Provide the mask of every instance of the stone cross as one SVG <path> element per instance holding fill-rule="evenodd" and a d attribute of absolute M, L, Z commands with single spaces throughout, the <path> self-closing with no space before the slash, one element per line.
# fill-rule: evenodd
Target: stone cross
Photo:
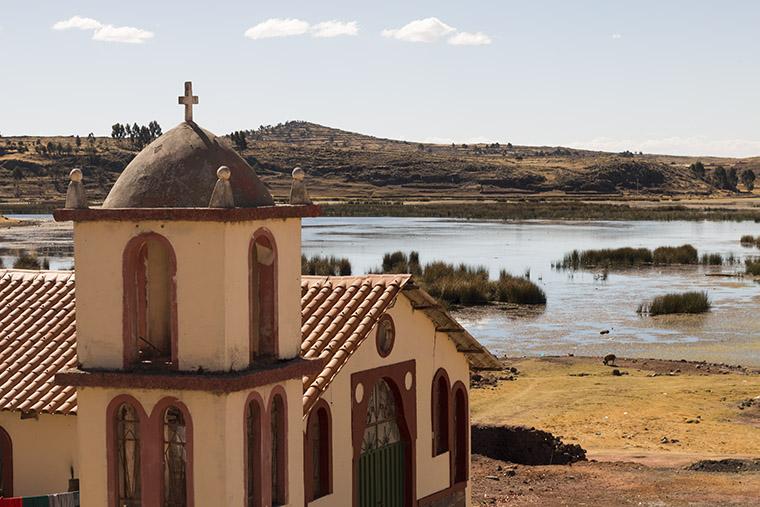
<path fill-rule="evenodd" d="M 192 81 L 185 82 L 185 96 L 178 96 L 178 103 L 185 106 L 185 122 L 193 122 L 193 111 L 192 109 L 194 104 L 198 104 L 199 102 L 198 96 L 193 96 L 192 91 L 192 83 Z"/>

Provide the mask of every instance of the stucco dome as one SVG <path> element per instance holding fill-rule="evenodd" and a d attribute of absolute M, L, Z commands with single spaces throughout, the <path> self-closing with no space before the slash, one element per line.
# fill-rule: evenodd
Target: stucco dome
<path fill-rule="evenodd" d="M 220 166 L 227 166 L 231 172 L 230 181 L 236 206 L 245 208 L 274 205 L 272 197 L 251 166 L 230 147 L 223 143 L 213 134 L 190 122 L 183 122 L 161 136 L 146 147 L 135 157 L 118 178 L 103 204 L 103 208 L 166 208 L 207 207 L 217 179 L 217 171 Z"/>

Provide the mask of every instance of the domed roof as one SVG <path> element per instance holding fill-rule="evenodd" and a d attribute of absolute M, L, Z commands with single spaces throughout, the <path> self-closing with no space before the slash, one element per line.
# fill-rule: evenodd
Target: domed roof
<path fill-rule="evenodd" d="M 201 128 L 191 121 L 186 121 L 162 135 L 142 150 L 125 169 L 119 177 L 103 203 L 103 208 L 174 208 L 207 207 L 217 179 L 216 171 L 221 166 L 228 166 L 231 172 L 230 180 L 236 207 L 248 208 L 262 206 L 270 206 L 274 204 L 271 194 L 258 178 L 253 168 L 229 146 L 222 142 L 213 134 Z"/>

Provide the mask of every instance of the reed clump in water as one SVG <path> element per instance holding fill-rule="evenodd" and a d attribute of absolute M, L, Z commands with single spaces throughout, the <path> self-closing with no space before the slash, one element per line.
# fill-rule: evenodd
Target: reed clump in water
<path fill-rule="evenodd" d="M 740 245 L 747 247 L 755 247 L 760 248 L 760 236 L 755 237 L 751 235 L 743 235 L 740 239 Z"/>
<path fill-rule="evenodd" d="M 652 316 L 670 314 L 696 314 L 708 312 L 712 306 L 706 291 L 691 291 L 682 293 L 673 293 L 655 297 L 651 302 L 642 303 L 637 310 L 639 314 L 648 314 Z"/>
<path fill-rule="evenodd" d="M 490 280 L 487 267 L 481 266 L 471 266 L 464 263 L 457 265 L 440 261 L 431 262 L 422 266 L 419 260 L 419 253 L 412 251 L 409 255 L 399 252 L 385 253 L 380 271 L 384 273 L 409 273 L 415 276 L 420 286 L 434 297 L 448 304 L 468 306 L 482 305 L 494 301 L 518 304 L 546 304 L 546 296 L 543 290 L 526 277 L 516 277 L 502 270 L 498 280 Z"/>
<path fill-rule="evenodd" d="M 724 261 L 723 256 L 718 253 L 713 253 L 711 254 L 703 254 L 701 258 L 700 263 L 704 265 L 723 265 Z"/>
<path fill-rule="evenodd" d="M 653 263 L 656 265 L 676 265 L 697 264 L 699 261 L 697 249 L 688 244 L 676 247 L 659 247 L 654 250 L 653 255 Z"/>
<path fill-rule="evenodd" d="M 699 264 L 698 251 L 691 245 L 687 244 L 676 247 L 658 247 L 653 251 L 646 248 L 639 248 L 625 247 L 613 249 L 583 250 L 584 251 L 575 250 L 565 255 L 563 259 L 553 264 L 554 269 L 570 269 L 574 270 L 599 267 L 610 268 L 625 268 L 649 265 L 672 265 Z"/>
<path fill-rule="evenodd" d="M 347 258 L 338 258 L 334 256 L 313 256 L 309 258 L 302 254 L 301 259 L 301 274 L 306 275 L 331 276 L 346 276 L 351 275 L 352 271 L 351 264 Z"/>
<path fill-rule="evenodd" d="M 13 269 L 38 270 L 46 270 L 50 268 L 48 259 L 43 259 L 41 260 L 34 254 L 29 253 L 23 250 L 16 259 L 13 264 Z"/>
<path fill-rule="evenodd" d="M 745 270 L 746 274 L 754 276 L 760 276 L 760 258 L 756 258 L 752 259 L 745 259 Z"/>

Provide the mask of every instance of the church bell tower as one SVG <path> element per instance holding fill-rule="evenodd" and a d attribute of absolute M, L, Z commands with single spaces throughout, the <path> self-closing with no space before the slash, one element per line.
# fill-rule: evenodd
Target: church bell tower
<path fill-rule="evenodd" d="M 302 377 L 320 368 L 320 361 L 301 359 L 300 260 L 301 218 L 320 214 L 315 205 L 277 205 L 250 165 L 220 138 L 196 125 L 192 109 L 198 102 L 188 81 L 178 103 L 185 106 L 185 120 L 148 145 L 127 165 L 100 208 L 88 208 L 73 176 L 66 209 L 56 210 L 55 220 L 74 222 L 77 349 L 79 368 L 58 374 L 57 382 L 77 387 L 82 506 L 242 506 L 303 505 L 302 456 Z"/>

